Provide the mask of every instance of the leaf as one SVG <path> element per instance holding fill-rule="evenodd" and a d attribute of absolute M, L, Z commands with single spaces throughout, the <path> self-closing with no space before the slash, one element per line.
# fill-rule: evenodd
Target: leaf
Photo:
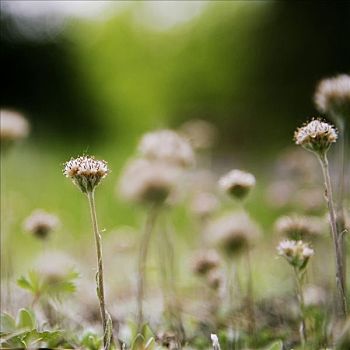
<path fill-rule="evenodd" d="M 144 347 L 144 350 L 151 350 L 153 349 L 155 344 L 155 340 L 154 337 L 151 337 L 151 339 L 150 337 Z"/>
<path fill-rule="evenodd" d="M 143 349 L 143 345 L 145 340 L 142 334 L 137 334 L 133 341 L 133 342 L 131 346 L 131 350 L 139 350 Z"/>
<path fill-rule="evenodd" d="M 15 331 L 16 329 L 16 323 L 14 318 L 10 315 L 6 313 L 1 313 L 0 318 L 0 332 L 3 333 L 11 333 Z"/>
<path fill-rule="evenodd" d="M 33 290 L 32 286 L 28 280 L 23 276 L 21 276 L 17 281 L 18 286 L 20 286 L 22 288 L 30 291 L 33 292 Z"/>
<path fill-rule="evenodd" d="M 17 328 L 20 329 L 29 329 L 31 330 L 36 328 L 35 320 L 32 314 L 29 310 L 23 308 L 19 310 L 17 317 Z"/>
<path fill-rule="evenodd" d="M 266 350 L 283 350 L 283 343 L 280 339 L 279 341 L 277 341 L 271 344 L 267 347 L 266 346 Z"/>

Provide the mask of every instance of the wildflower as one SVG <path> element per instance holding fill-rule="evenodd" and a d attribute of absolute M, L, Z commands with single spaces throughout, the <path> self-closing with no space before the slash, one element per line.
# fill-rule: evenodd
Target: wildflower
<path fill-rule="evenodd" d="M 57 216 L 46 212 L 44 210 L 38 209 L 33 212 L 24 222 L 24 229 L 38 238 L 42 239 L 46 239 L 50 232 L 51 232 L 57 228 L 59 224 L 59 220 Z"/>
<path fill-rule="evenodd" d="M 302 146 L 306 149 L 314 152 L 322 156 L 327 152 L 331 145 L 331 144 L 336 142 L 338 136 L 335 128 L 330 124 L 317 119 L 312 120 L 312 121 L 296 130 L 294 136 L 296 144 Z"/>
<path fill-rule="evenodd" d="M 219 185 L 221 189 L 234 197 L 238 199 L 243 199 L 255 185 L 256 181 L 254 176 L 252 174 L 236 169 L 231 171 L 227 174 L 222 177 L 219 181 Z"/>
<path fill-rule="evenodd" d="M 121 194 L 128 200 L 139 203 L 153 203 L 160 204 L 164 202 L 175 187 L 178 175 L 177 169 L 173 166 L 162 162 L 143 159 L 136 159 L 127 166 L 121 178 L 120 187 Z"/>
<path fill-rule="evenodd" d="M 189 141 L 194 149 L 197 150 L 208 149 L 212 147 L 216 140 L 217 136 L 217 131 L 215 127 L 210 123 L 204 120 L 199 119 L 195 119 L 186 122 L 182 125 L 180 129 L 180 133 L 184 135 Z"/>
<path fill-rule="evenodd" d="M 318 217 L 306 216 L 293 215 L 289 216 L 283 216 L 278 219 L 275 224 L 276 231 L 281 234 L 291 239 L 301 239 L 307 237 L 314 237 L 322 234 L 324 229 L 324 225 L 322 220 Z"/>
<path fill-rule="evenodd" d="M 350 75 L 342 74 L 337 76 L 323 80 L 318 84 L 314 98 L 316 106 L 320 112 L 343 117 L 350 114 Z"/>
<path fill-rule="evenodd" d="M 77 158 L 73 158 L 65 163 L 63 174 L 67 177 L 71 178 L 74 184 L 78 186 L 83 193 L 93 192 L 95 188 L 100 182 L 104 177 L 106 177 L 109 171 L 107 165 L 106 161 L 95 160 L 95 158 L 91 156 L 82 156 Z"/>
<path fill-rule="evenodd" d="M 219 202 L 215 195 L 212 194 L 207 192 L 201 192 L 196 194 L 192 200 L 191 205 L 191 210 L 193 214 L 202 219 L 206 219 L 207 218 L 215 212 L 219 207 Z"/>
<path fill-rule="evenodd" d="M 192 270 L 197 274 L 201 275 L 205 275 L 211 271 L 213 269 L 219 266 L 220 262 L 220 258 L 215 250 L 202 250 L 204 251 L 200 251 L 194 256 Z"/>
<path fill-rule="evenodd" d="M 24 138 L 28 136 L 29 132 L 29 124 L 27 120 L 19 113 L 15 111 L 9 110 L 0 110 L 0 136 L 1 144 L 6 146 L 16 141 Z"/>
<path fill-rule="evenodd" d="M 229 257 L 249 248 L 252 243 L 259 235 L 260 231 L 256 224 L 245 214 L 241 213 L 234 213 L 222 217 L 214 221 L 208 226 L 206 234 L 210 242 L 216 245 L 224 251 Z"/>
<path fill-rule="evenodd" d="M 194 162 L 194 154 L 191 146 L 187 140 L 175 132 L 174 131 L 166 129 L 148 133 L 144 135 L 139 144 L 139 150 L 144 157 L 153 160 L 163 161 L 181 167 L 190 167 Z"/>
<path fill-rule="evenodd" d="M 278 254 L 286 258 L 287 261 L 293 266 L 299 269 L 299 270 L 303 270 L 306 266 L 308 262 L 310 257 L 314 255 L 314 250 L 306 243 L 300 240 L 299 241 L 289 240 L 284 240 L 277 246 Z"/>

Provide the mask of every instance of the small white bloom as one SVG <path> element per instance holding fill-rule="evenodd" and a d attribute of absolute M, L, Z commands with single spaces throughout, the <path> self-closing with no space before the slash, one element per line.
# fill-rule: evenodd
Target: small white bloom
<path fill-rule="evenodd" d="M 308 123 L 304 126 L 299 128 L 295 131 L 294 138 L 297 145 L 301 145 L 306 149 L 315 152 L 319 154 L 324 154 L 328 150 L 332 143 L 335 143 L 338 137 L 336 129 L 330 124 L 322 121 L 318 119 L 315 119 Z"/>
<path fill-rule="evenodd" d="M 222 190 L 235 197 L 239 199 L 243 198 L 247 195 L 251 188 L 255 186 L 256 181 L 254 175 L 237 169 L 234 169 L 219 179 L 219 186 Z"/>
<path fill-rule="evenodd" d="M 80 188 L 83 193 L 92 192 L 102 179 L 107 176 L 108 172 L 109 172 L 107 164 L 105 161 L 97 160 L 93 157 L 89 156 L 82 156 L 75 159 L 72 159 L 64 164 L 63 174 L 67 177 L 71 178 L 74 184 L 75 184 Z"/>
<path fill-rule="evenodd" d="M 27 120 L 19 113 L 15 111 L 9 110 L 0 110 L 0 139 L 2 144 L 6 144 L 18 140 L 25 138 L 29 133 L 29 124 Z"/>
<path fill-rule="evenodd" d="M 194 154 L 191 146 L 187 140 L 172 130 L 160 130 L 154 132 L 146 133 L 141 140 L 138 147 L 141 154 L 148 159 L 167 162 L 178 166 L 187 167 L 193 165 L 194 161 Z"/>
<path fill-rule="evenodd" d="M 320 112 L 324 113 L 328 113 L 343 117 L 346 115 L 349 116 L 350 110 L 350 75 L 342 74 L 335 77 L 322 80 L 318 85 L 316 89 L 315 97 L 314 98 L 316 106 Z"/>
<path fill-rule="evenodd" d="M 45 210 L 37 209 L 26 219 L 23 226 L 25 230 L 31 233 L 37 237 L 41 239 L 47 238 L 48 234 L 59 226 L 59 220 L 57 216 L 53 214 L 47 213 Z"/>

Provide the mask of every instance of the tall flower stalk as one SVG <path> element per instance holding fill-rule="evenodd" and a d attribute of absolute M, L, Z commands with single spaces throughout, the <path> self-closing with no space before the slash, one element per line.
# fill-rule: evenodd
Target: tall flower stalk
<path fill-rule="evenodd" d="M 298 129 L 295 133 L 295 139 L 296 143 L 302 146 L 306 149 L 315 153 L 320 162 L 323 174 L 325 186 L 325 193 L 328 207 L 332 238 L 335 255 L 336 274 L 337 298 L 341 313 L 344 318 L 347 314 L 346 285 L 343 262 L 342 239 L 342 232 L 337 232 L 337 227 L 335 207 L 333 199 L 333 194 L 331 181 L 328 162 L 327 153 L 331 145 L 336 142 L 338 135 L 336 129 L 331 125 L 316 118 L 304 126 Z"/>
<path fill-rule="evenodd" d="M 72 159 L 66 163 L 63 172 L 65 176 L 71 178 L 73 182 L 87 197 L 89 205 L 92 224 L 95 239 L 97 259 L 96 288 L 100 309 L 103 331 L 103 338 L 104 350 L 109 350 L 111 346 L 112 336 L 112 321 L 110 316 L 106 309 L 105 303 L 104 286 L 103 264 L 102 249 L 102 241 L 98 225 L 95 204 L 94 192 L 96 187 L 100 182 L 109 172 L 106 162 L 97 160 L 89 156 L 83 156 L 75 159 Z"/>
<path fill-rule="evenodd" d="M 279 255 L 284 257 L 287 261 L 293 268 L 295 277 L 296 291 L 298 301 L 299 305 L 300 315 L 300 329 L 299 327 L 300 340 L 303 348 L 304 348 L 307 340 L 307 333 L 305 317 L 305 306 L 303 292 L 303 283 L 307 265 L 310 257 L 314 255 L 314 250 L 310 248 L 308 244 L 300 240 L 299 241 L 289 240 L 283 240 L 277 248 Z"/>

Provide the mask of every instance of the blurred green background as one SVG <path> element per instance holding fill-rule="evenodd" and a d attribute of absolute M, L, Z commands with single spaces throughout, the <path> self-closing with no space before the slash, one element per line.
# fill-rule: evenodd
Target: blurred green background
<path fill-rule="evenodd" d="M 26 261 L 42 247 L 22 232 L 22 220 L 34 209 L 39 207 L 57 213 L 64 224 L 55 238 L 54 246 L 64 246 L 72 251 L 79 249 L 81 236 L 91 237 L 87 208 L 82 196 L 61 173 L 63 162 L 73 156 L 87 152 L 107 160 L 113 171 L 97 192 L 98 212 L 101 224 L 107 234 L 120 225 L 133 225 L 140 222 L 142 215 L 116 197 L 115 186 L 122 166 L 134 152 L 137 141 L 143 132 L 162 127 L 177 127 L 186 120 L 199 118 L 211 121 L 219 129 L 220 137 L 214 153 L 218 164 L 226 155 L 237 157 L 245 168 L 259 170 L 257 190 L 248 203 L 255 215 L 268 222 L 269 210 L 259 205 L 259 180 L 269 168 L 269 161 L 282 149 L 292 144 L 293 129 L 315 114 L 312 97 L 316 82 L 323 77 L 350 71 L 350 2 L 227 1 L 193 2 L 139 1 L 135 2 L 1 1 L 1 78 L 2 82 L 1 107 L 21 110 L 32 124 L 31 136 L 2 160 L 2 232 L 9 231 L 8 243 L 14 255 L 22 257 L 17 261 L 19 270 L 26 270 Z M 82 16 L 86 9 L 101 4 L 89 16 Z M 177 218 L 179 227 L 186 218 L 181 211 Z M 233 163 L 224 165 L 226 169 L 233 167 Z"/>

